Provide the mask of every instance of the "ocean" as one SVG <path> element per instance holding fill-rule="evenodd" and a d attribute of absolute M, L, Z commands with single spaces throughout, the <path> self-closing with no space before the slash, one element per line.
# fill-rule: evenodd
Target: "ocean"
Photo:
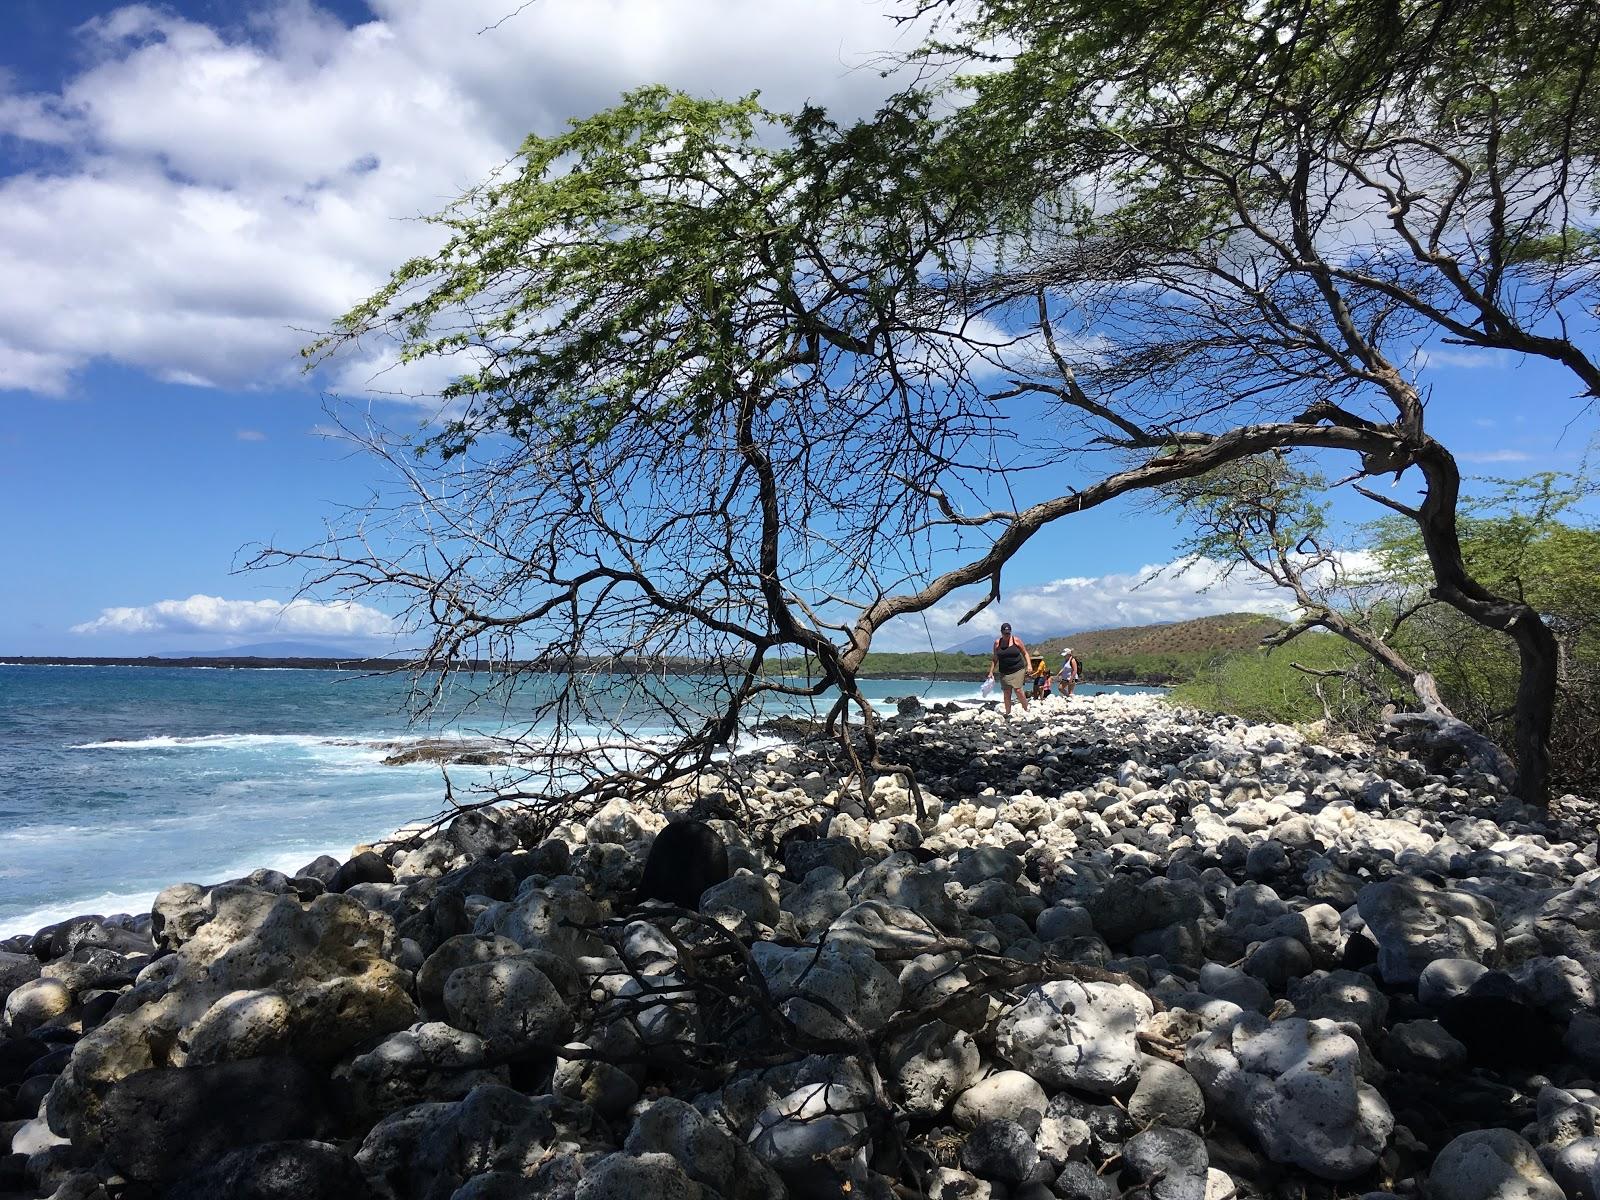
<path fill-rule="evenodd" d="M 323 853 L 344 857 L 350 849 L 444 808 L 442 771 L 437 763 L 384 764 L 396 748 L 439 737 L 475 738 L 518 732 L 515 704 L 467 702 L 473 679 L 464 678 L 446 717 L 414 724 L 406 716 L 407 679 L 317 670 L 21 666 L 0 664 L 0 936 L 29 932 L 72 915 L 145 911 L 159 890 L 177 881 L 214 882 L 265 867 L 291 872 Z M 862 686 L 873 701 L 912 694 L 930 701 L 977 698 L 977 683 L 873 679 Z M 458 798 L 471 786 L 489 784 L 507 768 L 452 765 L 448 770 Z M 633 713 L 629 735 L 645 740 L 666 732 L 648 713 Z M 1079 694 L 1147 689 L 1086 685 Z M 761 739 L 745 734 L 735 750 L 759 749 Z"/>

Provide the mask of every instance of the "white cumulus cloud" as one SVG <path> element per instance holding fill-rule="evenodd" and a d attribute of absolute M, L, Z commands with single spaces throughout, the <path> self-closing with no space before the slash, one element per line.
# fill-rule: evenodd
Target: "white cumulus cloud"
<path fill-rule="evenodd" d="M 307 600 L 232 600 L 198 593 L 185 599 L 162 600 L 148 605 L 105 608 L 96 619 L 73 626 L 71 632 L 78 634 L 163 634 L 286 635 L 316 637 L 382 638 L 397 632 L 394 620 L 375 608 L 348 601 L 318 602 Z"/>
<path fill-rule="evenodd" d="M 1002 621 L 1009 621 L 1024 640 L 1073 631 L 1177 621 L 1230 612 L 1247 611 L 1286 617 L 1296 609 L 1292 598 L 1245 568 L 1226 576 L 1222 564 L 1204 558 L 1192 564 L 1155 564 L 1133 572 L 1063 578 L 1035 586 L 1002 590 L 1002 598 L 964 626 L 956 623 L 984 594 L 982 587 L 957 593 L 919 616 L 904 617 L 886 627 L 874 641 L 874 649 L 911 651 L 944 648 L 978 636 L 991 636 Z"/>
<path fill-rule="evenodd" d="M 719 0 L 540 0 L 515 15 L 511 0 L 370 0 L 374 19 L 349 29 L 307 0 L 281 0 L 250 28 L 228 32 L 153 4 L 123 4 L 79 27 L 70 57 L 84 65 L 55 92 L 22 95 L 0 75 L 0 135 L 44 152 L 0 182 L 0 390 L 62 392 L 91 361 L 109 360 L 175 383 L 232 387 L 283 384 L 300 369 L 296 351 L 407 258 L 435 247 L 442 231 L 421 221 L 509 159 L 527 132 L 556 133 L 567 119 L 613 104 L 623 90 L 654 82 L 731 98 L 761 88 L 763 103 L 789 110 L 811 99 L 846 117 L 865 114 L 888 90 L 876 53 L 915 44 L 917 31 L 894 24 L 883 5 L 856 0 L 810 0 L 801 5 Z M 370 361 L 328 375 L 333 383 L 382 395 L 415 390 L 407 373 L 374 376 Z"/>

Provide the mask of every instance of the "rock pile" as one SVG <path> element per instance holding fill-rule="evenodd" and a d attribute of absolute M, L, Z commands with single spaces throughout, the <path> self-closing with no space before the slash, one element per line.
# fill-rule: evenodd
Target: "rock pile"
<path fill-rule="evenodd" d="M 1547 816 L 1520 807 L 1477 767 L 1351 741 L 1324 745 L 1290 728 L 1203 717 L 1142 696 L 1047 702 L 1012 723 L 980 708 L 903 709 L 886 752 L 916 768 L 928 811 L 919 823 L 907 779 L 880 778 L 866 796 L 823 751 L 792 746 L 742 760 L 663 797 L 658 809 L 743 812 L 661 840 L 662 812 L 616 801 L 551 829 L 521 811 L 465 811 L 444 828 L 282 874 L 166 889 L 147 917 L 78 918 L 0 947 L 0 1194 L 73 1200 L 156 1197 L 232 1200 L 772 1200 L 815 1197 L 1222 1200 L 1235 1196 L 1600 1197 L 1600 876 L 1592 804 L 1567 797 Z M 648 900 L 687 878 L 699 896 Z"/>

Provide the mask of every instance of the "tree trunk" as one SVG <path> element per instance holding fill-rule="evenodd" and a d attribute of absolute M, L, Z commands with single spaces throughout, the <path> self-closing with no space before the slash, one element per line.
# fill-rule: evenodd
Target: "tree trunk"
<path fill-rule="evenodd" d="M 1515 703 L 1514 749 L 1517 761 L 1516 795 L 1525 803 L 1545 808 L 1549 803 L 1550 771 L 1549 747 L 1555 707 L 1559 650 L 1555 637 L 1536 610 L 1524 603 L 1495 595 L 1467 574 L 1457 530 L 1456 517 L 1460 478 L 1455 460 L 1441 444 L 1426 436 L 1415 458 L 1429 485 L 1416 517 L 1436 581 L 1432 594 L 1479 624 L 1508 634 L 1518 646 L 1520 671 Z"/>
<path fill-rule="evenodd" d="M 1549 747 L 1553 725 L 1558 677 L 1559 649 L 1554 635 L 1538 614 L 1523 605 L 1526 619 L 1517 620 L 1510 630 L 1518 645 L 1520 664 L 1515 716 L 1515 742 L 1518 765 L 1518 796 L 1527 803 L 1546 807 L 1549 801 L 1550 767 Z"/>

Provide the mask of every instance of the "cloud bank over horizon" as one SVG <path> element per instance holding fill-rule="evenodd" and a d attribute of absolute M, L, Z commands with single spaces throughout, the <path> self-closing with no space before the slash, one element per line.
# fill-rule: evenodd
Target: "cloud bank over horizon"
<path fill-rule="evenodd" d="M 814 0 L 802 21 L 786 5 L 752 6 L 732 0 L 543 0 L 516 13 L 508 0 L 369 0 L 374 19 L 350 28 L 308 0 L 284 0 L 244 28 L 224 31 L 148 3 L 124 4 L 77 27 L 73 73 L 50 93 L 19 93 L 0 73 L 0 135 L 24 147 L 23 165 L 0 178 L 0 270 L 11 284 L 0 296 L 0 388 L 62 395 L 93 362 L 109 361 L 167 381 L 224 389 L 284 385 L 299 374 L 298 349 L 410 256 L 432 250 L 444 232 L 422 220 L 510 159 L 527 132 L 556 133 L 568 118 L 606 108 L 624 91 L 651 82 L 730 97 L 761 89 L 764 104 L 785 110 L 813 100 L 848 118 L 865 114 L 889 90 L 874 56 L 913 44 L 916 34 L 860 0 Z M 387 373 L 384 346 L 328 371 L 331 386 L 393 398 L 436 390 L 443 379 Z"/>
<path fill-rule="evenodd" d="M 874 641 L 874 649 L 893 651 L 941 650 L 995 630 L 1002 621 L 1011 622 L 1023 639 L 1102 628 L 1164 623 L 1245 610 L 1286 618 L 1296 610 L 1292 598 L 1244 568 L 1228 574 L 1220 561 L 1204 559 L 1147 565 L 1138 570 L 1090 577 L 1070 577 L 1015 589 L 1003 588 L 1001 598 L 964 626 L 956 623 L 984 594 L 982 587 L 959 592 L 919 616 L 910 616 L 887 626 Z"/>
<path fill-rule="evenodd" d="M 171 599 L 141 606 L 106 607 L 95 619 L 72 626 L 69 632 L 80 635 L 225 635 L 231 637 L 286 636 L 337 639 L 390 639 L 398 632 L 393 618 L 372 607 L 349 601 L 318 602 L 299 598 L 287 601 L 263 600 L 232 600 L 198 593 L 185 599 Z"/>

